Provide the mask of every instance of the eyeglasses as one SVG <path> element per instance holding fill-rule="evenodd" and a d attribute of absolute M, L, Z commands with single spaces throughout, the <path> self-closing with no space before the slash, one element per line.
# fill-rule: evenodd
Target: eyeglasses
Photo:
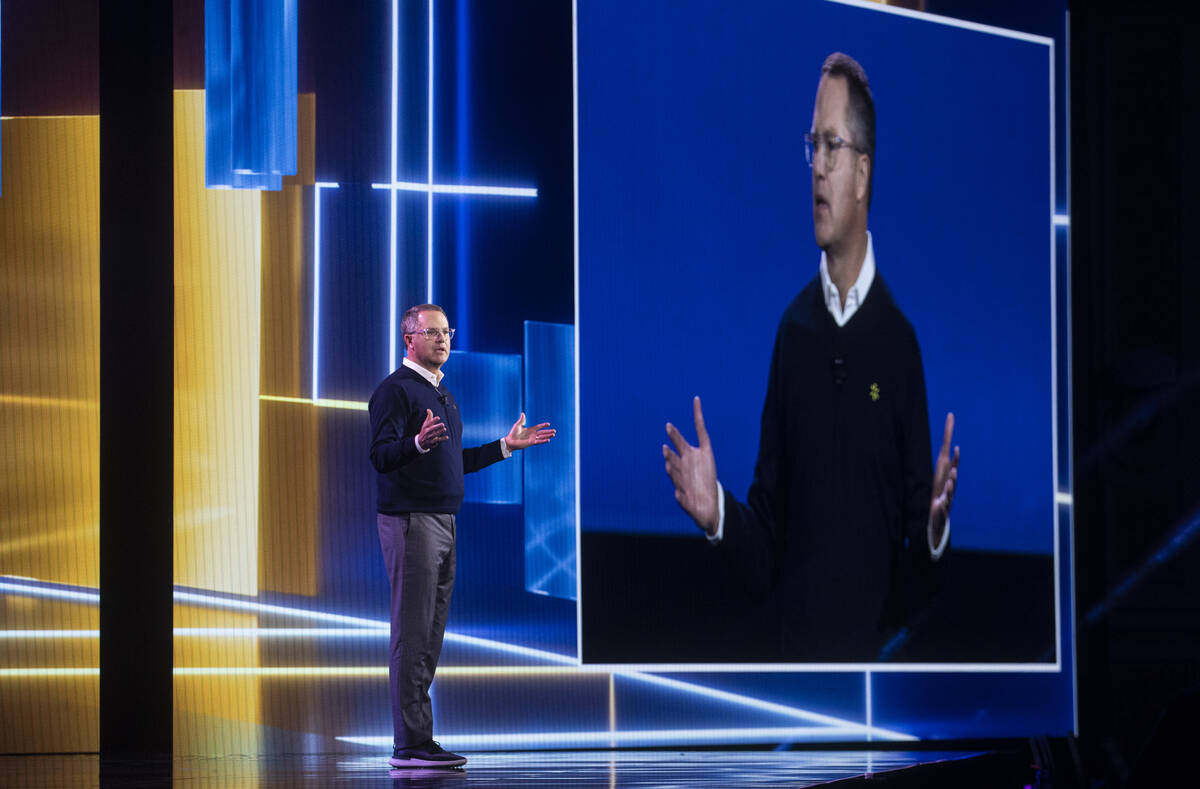
<path fill-rule="evenodd" d="M 806 160 L 810 169 L 813 165 L 815 154 L 823 152 L 823 162 L 826 169 L 834 169 L 837 163 L 837 153 L 843 148 L 850 148 L 861 153 L 862 149 L 837 135 L 810 132 L 804 134 L 805 152 Z"/>
<path fill-rule="evenodd" d="M 455 333 L 455 328 L 428 328 L 407 334 L 420 334 L 430 341 L 434 341 L 439 335 L 444 337 L 448 340 L 452 339 Z"/>

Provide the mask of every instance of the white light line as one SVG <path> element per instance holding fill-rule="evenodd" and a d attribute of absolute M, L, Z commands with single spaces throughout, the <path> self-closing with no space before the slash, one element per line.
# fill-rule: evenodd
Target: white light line
<path fill-rule="evenodd" d="M 1071 612 L 1069 642 L 1071 646 L 1072 734 L 1079 735 L 1079 702 L 1076 624 L 1076 590 L 1074 540 L 1070 538 L 1076 528 L 1072 512 L 1067 529 L 1067 550 L 1069 574 L 1067 592 Z M 1073 402 L 1073 386 L 1071 350 L 1073 341 L 1072 329 L 1071 302 L 1073 261 L 1072 257 L 1071 234 L 1066 237 L 1065 285 L 1067 313 L 1064 320 L 1066 333 L 1066 399 L 1068 403 Z M 1069 9 L 1064 12 L 1064 78 L 1065 104 L 1067 108 L 1071 107 L 1071 34 L 1070 13 Z M 1072 165 L 1071 130 L 1071 114 L 1068 110 L 1065 114 L 1065 136 L 1066 205 L 1068 217 L 1072 209 L 1072 190 L 1070 174 Z M 1067 437 L 1067 458 L 1074 458 L 1074 420 L 1068 407 Z M 1068 461 L 1069 489 L 1074 490 L 1074 463 Z"/>
<path fill-rule="evenodd" d="M 579 163 L 578 51 L 577 0 L 572 0 L 572 144 L 573 166 L 573 263 L 574 267 L 573 286 L 574 305 L 573 340 L 573 364 L 574 456 L 574 535 L 577 554 L 582 546 L 581 531 L 582 512 L 581 459 L 580 445 L 581 427 L 580 402 L 580 288 L 580 232 L 579 209 L 580 174 Z M 582 607 L 583 562 L 579 561 L 576 570 L 576 652 L 583 661 L 583 646 Z"/>
<path fill-rule="evenodd" d="M 100 630 L 0 630 L 0 639 L 63 639 L 86 638 L 98 638 Z"/>
<path fill-rule="evenodd" d="M 938 24 L 1045 45 L 1053 43 L 1052 38 L 1022 32 L 919 11 L 915 11 L 900 7 L 882 5 L 874 0 L 829 0 L 829 2 L 871 10 L 894 14 L 926 22 Z"/>
<path fill-rule="evenodd" d="M 88 676 L 99 676 L 101 670 L 97 667 L 80 667 L 76 668 L 0 668 L 0 678 L 16 677 L 16 678 L 39 677 Z"/>
<path fill-rule="evenodd" d="M 863 735 L 860 727 L 772 727 L 768 728 L 677 729 L 646 730 L 506 733 L 498 734 L 444 734 L 439 738 L 446 744 L 457 749 L 492 749 L 552 747 L 609 747 L 612 742 L 618 747 L 655 744 L 688 745 L 738 743 L 765 743 L 803 741 L 834 741 L 841 738 L 855 738 Z M 383 747 L 392 744 L 391 736 L 340 736 L 338 741 L 375 747 Z M 902 740 L 916 740 L 912 736 Z"/>
<path fill-rule="evenodd" d="M 867 740 L 871 742 L 873 733 L 872 728 L 873 711 L 872 708 L 872 677 L 870 671 L 864 672 L 865 694 L 865 714 L 864 718 L 867 729 Z"/>
<path fill-rule="evenodd" d="M 175 601 L 212 607 L 292 616 L 320 621 L 325 621 L 356 625 L 371 628 L 388 628 L 389 624 L 383 621 L 297 608 L 228 598 L 224 598 L 176 590 L 174 594 Z"/>
<path fill-rule="evenodd" d="M 607 670 L 622 673 L 662 674 L 717 673 L 858 673 L 866 671 L 878 673 L 992 673 L 1003 674 L 1026 673 L 1055 673 L 1061 670 L 1057 664 L 1049 662 L 977 663 L 882 663 L 698 663 L 676 664 L 666 663 L 644 664 L 582 664 L 587 668 Z"/>
<path fill-rule="evenodd" d="M 1060 464 L 1058 434 L 1058 380 L 1057 255 L 1056 230 L 1052 227 L 1049 235 L 1050 269 L 1050 342 L 1051 424 L 1052 474 L 1051 487 L 1057 500 Z M 1055 664 L 1062 666 L 1062 622 L 1060 528 L 1059 510 L 1057 506 L 1052 509 L 1052 532 Z M 1057 199 L 1056 144 L 1055 46 L 1052 39 L 1048 48 L 1049 140 L 1049 207 L 1051 215 L 1055 216 Z"/>
<path fill-rule="evenodd" d="M 361 677 L 388 676 L 388 666 L 377 666 L 355 667 L 351 666 L 339 667 L 176 667 L 172 673 L 177 676 L 248 676 L 271 677 Z"/>
<path fill-rule="evenodd" d="M 379 190 L 391 189 L 402 191 L 425 193 L 457 195 L 474 195 L 537 198 L 539 190 L 535 187 L 513 187 L 466 184 L 444 184 L 401 181 L 396 181 L 391 184 L 383 183 L 372 183 L 371 188 Z"/>
<path fill-rule="evenodd" d="M 1061 214 L 1055 213 L 1053 216 L 1053 225 L 1061 227 L 1070 227 L 1070 218 L 1069 214 Z"/>
<path fill-rule="evenodd" d="M 1070 492 L 1058 491 L 1055 495 L 1055 502 L 1062 505 L 1073 505 L 1073 496 Z"/>
<path fill-rule="evenodd" d="M 85 592 L 38 586 L 0 582 L 0 591 L 10 591 L 35 596 L 51 598 L 75 600 L 93 603 L 98 603 L 100 599 L 99 593 L 94 591 Z"/>
<path fill-rule="evenodd" d="M 577 660 L 573 657 L 538 649 L 452 632 L 447 632 L 444 637 L 448 641 L 478 647 L 509 654 L 535 658 L 562 665 L 578 665 Z"/>
<path fill-rule="evenodd" d="M 434 0 L 427 0 L 428 14 L 427 81 L 427 185 L 429 190 L 427 198 L 427 303 L 433 303 L 433 199 L 434 127 Z"/>
<path fill-rule="evenodd" d="M 909 735 L 867 726 L 863 724 L 791 706 L 681 681 L 665 677 L 640 673 L 629 673 L 613 672 L 619 676 L 623 676 L 655 685 L 766 712 L 784 715 L 827 726 L 851 729 L 860 734 L 869 729 L 886 738 L 895 739 L 916 739 Z"/>
<path fill-rule="evenodd" d="M 175 637 L 250 638 L 379 638 L 389 636 L 389 630 L 382 628 L 297 628 L 214 627 L 210 628 L 174 628 Z"/>
<path fill-rule="evenodd" d="M 303 609 L 216 597 L 176 591 L 175 595 L 176 601 L 194 602 L 205 605 L 266 613 L 272 613 L 324 621 L 337 622 L 387 630 L 390 626 L 388 622 Z M 447 631 L 444 637 L 446 641 L 468 645 L 508 654 L 519 655 L 562 664 L 575 665 L 575 658 L 556 653 Z"/>
<path fill-rule="evenodd" d="M 389 214 L 390 239 L 389 248 L 389 303 L 388 364 L 385 374 L 390 374 L 396 367 L 397 297 L 397 231 L 397 195 L 395 190 L 391 190 L 389 196 L 390 209 Z M 398 7 L 399 0 L 392 0 L 391 85 L 390 181 L 395 182 L 398 176 L 398 155 L 397 151 L 398 121 L 398 38 L 399 34 Z"/>

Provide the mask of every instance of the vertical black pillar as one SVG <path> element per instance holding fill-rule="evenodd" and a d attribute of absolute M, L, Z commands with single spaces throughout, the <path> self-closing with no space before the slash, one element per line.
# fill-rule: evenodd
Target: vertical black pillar
<path fill-rule="evenodd" d="M 173 194 L 172 3 L 161 0 L 102 0 L 100 7 L 100 585 L 100 744 L 102 771 L 126 759 L 157 759 L 168 766 L 172 745 L 173 350 Z"/>

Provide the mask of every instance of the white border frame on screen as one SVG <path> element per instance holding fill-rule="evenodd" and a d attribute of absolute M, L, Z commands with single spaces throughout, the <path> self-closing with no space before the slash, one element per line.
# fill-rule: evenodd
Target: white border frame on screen
<path fill-rule="evenodd" d="M 1055 42 L 1052 38 L 901 8 L 885 6 L 866 0 L 825 0 L 836 4 L 891 14 L 1046 46 L 1049 62 L 1049 200 L 1051 387 L 1052 433 L 1052 475 L 1055 657 L 1053 662 L 999 663 L 627 663 L 609 664 L 584 662 L 582 612 L 582 568 L 577 561 L 576 617 L 577 657 L 580 667 L 618 672 L 694 673 L 863 673 L 869 690 L 871 673 L 956 673 L 1036 674 L 1059 673 L 1063 670 L 1061 567 L 1062 562 L 1059 507 L 1073 507 L 1071 491 L 1059 491 L 1057 272 L 1056 237 L 1059 228 L 1069 227 L 1069 216 L 1056 213 L 1056 151 Z M 572 65 L 574 124 L 573 132 L 575 309 L 574 340 L 576 350 L 574 376 L 576 441 L 575 446 L 575 521 L 577 557 L 582 545 L 581 490 L 580 416 L 579 307 L 579 179 L 578 0 L 572 0 Z M 1072 708 L 1075 709 L 1074 651 L 1072 647 Z M 1074 644 L 1075 616 L 1071 616 L 1071 640 Z M 1072 714 L 1077 731 L 1077 713 Z M 1073 601 L 1073 585 L 1069 592 Z"/>

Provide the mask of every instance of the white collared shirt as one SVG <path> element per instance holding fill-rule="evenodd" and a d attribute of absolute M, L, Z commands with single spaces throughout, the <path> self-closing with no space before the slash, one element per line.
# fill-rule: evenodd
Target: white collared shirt
<path fill-rule="evenodd" d="M 440 382 L 444 376 L 440 369 L 435 373 L 412 361 L 406 355 L 402 360 L 402 365 L 415 371 L 436 388 L 440 386 Z"/>
<path fill-rule="evenodd" d="M 839 290 L 829 275 L 827 257 L 824 251 L 822 251 L 819 267 L 819 273 L 826 305 L 829 312 L 838 326 L 843 327 L 851 318 L 865 300 L 875 277 L 876 267 L 871 234 L 867 231 L 867 250 L 858 276 L 847 292 L 844 308 L 841 302 Z"/>

